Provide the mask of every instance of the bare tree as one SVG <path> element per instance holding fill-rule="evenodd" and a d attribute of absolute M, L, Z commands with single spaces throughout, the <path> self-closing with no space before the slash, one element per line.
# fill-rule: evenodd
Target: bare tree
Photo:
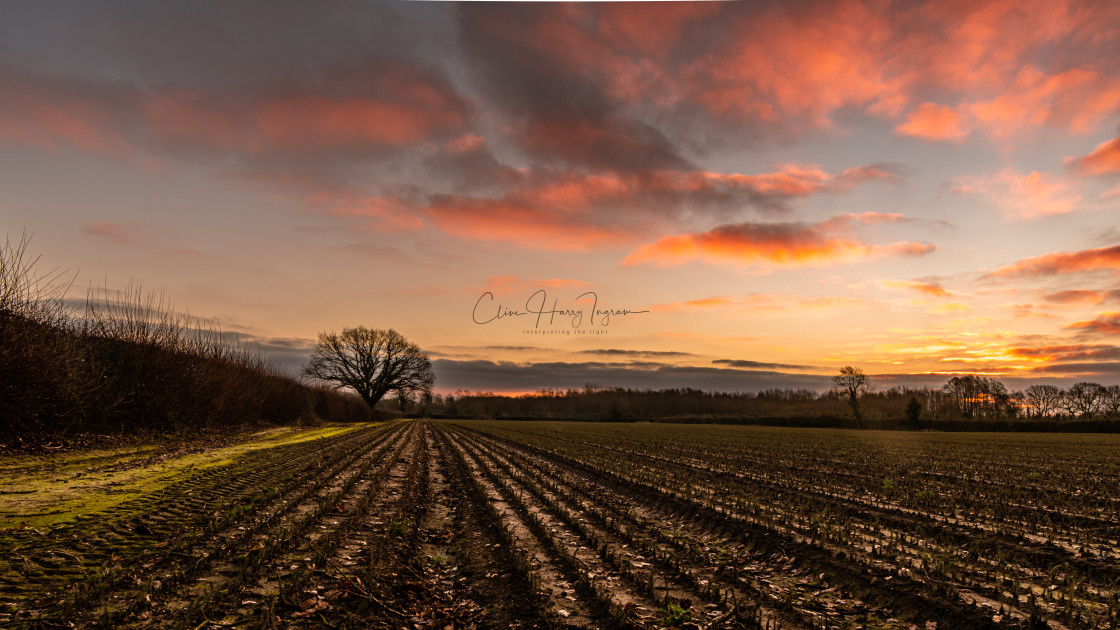
<path fill-rule="evenodd" d="M 988 378 L 971 374 L 952 377 L 942 388 L 954 410 L 965 418 L 975 418 L 994 417 L 1002 415 L 1013 416 L 1016 412 L 1015 400 L 1003 383 L 993 378 Z"/>
<path fill-rule="evenodd" d="M 1085 419 L 1091 418 L 1093 414 L 1099 411 L 1107 393 L 1106 388 L 1098 383 L 1090 382 L 1079 382 L 1071 386 L 1066 395 L 1068 399 L 1068 404 L 1071 412 Z"/>
<path fill-rule="evenodd" d="M 1052 385 L 1036 384 L 1028 387 L 1025 391 L 1025 403 L 1027 408 L 1031 410 L 1031 415 L 1038 417 L 1043 417 L 1051 415 L 1058 411 L 1062 396 L 1062 391 L 1059 387 Z"/>
<path fill-rule="evenodd" d="M 872 388 L 871 380 L 860 368 L 846 366 L 840 369 L 839 375 L 832 377 L 833 388 L 847 397 L 847 401 L 854 414 L 857 426 L 861 426 L 861 412 L 859 404 L 860 395 L 868 393 Z"/>
<path fill-rule="evenodd" d="M 430 356 L 395 330 L 370 329 L 360 326 L 353 328 L 346 328 L 340 333 L 321 333 L 313 350 L 311 361 L 303 370 L 304 375 L 333 384 L 338 388 L 352 387 L 372 409 L 387 392 L 395 391 L 402 396 L 429 391 L 434 381 Z"/>
<path fill-rule="evenodd" d="M 1102 405 L 1102 409 L 1105 414 L 1111 417 L 1115 417 L 1120 414 L 1120 385 L 1112 385 L 1105 388 L 1105 393 Z"/>

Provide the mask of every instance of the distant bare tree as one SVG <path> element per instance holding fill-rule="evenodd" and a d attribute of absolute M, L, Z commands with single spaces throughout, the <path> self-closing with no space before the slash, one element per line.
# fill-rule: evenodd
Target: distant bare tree
<path fill-rule="evenodd" d="M 833 389 L 845 396 L 849 405 L 853 411 L 857 426 L 861 426 L 861 412 L 858 397 L 871 391 L 872 387 L 871 379 L 859 367 L 846 366 L 840 369 L 840 373 L 832 378 Z"/>
<path fill-rule="evenodd" d="M 1105 394 L 1102 403 L 1102 411 L 1111 417 L 1115 417 L 1120 414 L 1120 385 L 1113 385 L 1105 388 Z"/>
<path fill-rule="evenodd" d="M 303 370 L 304 375 L 333 384 L 338 388 L 350 387 L 357 392 L 371 409 L 390 391 L 396 391 L 398 395 L 407 398 L 412 394 L 429 391 L 434 382 L 430 356 L 395 330 L 370 329 L 360 326 L 353 328 L 346 328 L 340 333 L 321 333 L 313 350 L 311 361 Z"/>
<path fill-rule="evenodd" d="M 1058 411 L 1062 396 L 1062 391 L 1058 386 L 1038 384 L 1027 387 L 1025 391 L 1025 404 L 1031 416 L 1042 417 L 1050 416 Z"/>
<path fill-rule="evenodd" d="M 1080 382 L 1072 385 L 1066 393 L 1069 409 L 1072 413 L 1086 419 L 1090 418 L 1101 409 L 1102 403 L 1104 403 L 1107 391 L 1105 387 L 1097 383 L 1089 382 Z"/>
<path fill-rule="evenodd" d="M 992 417 L 1003 415 L 1012 416 L 1016 413 L 1015 401 L 1003 383 L 993 378 L 988 378 L 971 374 L 952 377 L 942 388 L 954 410 L 966 419 Z"/>

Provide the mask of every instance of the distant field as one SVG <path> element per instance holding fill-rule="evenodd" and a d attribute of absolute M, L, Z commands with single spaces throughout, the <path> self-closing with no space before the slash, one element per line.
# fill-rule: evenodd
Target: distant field
<path fill-rule="evenodd" d="M 691 425 L 465 421 L 461 422 L 395 422 L 317 434 L 266 436 L 238 449 L 152 458 L 141 453 L 68 455 L 30 461 L 0 460 L 0 624 L 73 623 L 80 627 L 360 627 L 881 628 L 1117 628 L 1120 622 L 1120 435 L 946 434 Z"/>

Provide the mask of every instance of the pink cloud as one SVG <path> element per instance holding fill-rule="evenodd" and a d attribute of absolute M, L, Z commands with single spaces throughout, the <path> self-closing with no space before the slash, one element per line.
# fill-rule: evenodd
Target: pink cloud
<path fill-rule="evenodd" d="M 1120 173 L 1120 137 L 1098 144 L 1091 153 L 1083 157 L 1074 159 L 1070 163 L 1073 167 L 1082 172 L 1094 175 L 1102 175 Z"/>
<path fill-rule="evenodd" d="M 961 142 L 968 136 L 969 130 L 968 124 L 959 113 L 951 107 L 928 102 L 921 105 L 918 109 L 911 112 L 906 121 L 896 127 L 896 132 L 902 135 L 910 136 L 932 141 Z"/>
<path fill-rule="evenodd" d="M 1047 174 L 1034 171 L 1025 175 L 1009 167 L 991 176 L 964 176 L 952 181 L 952 190 L 958 193 L 983 195 L 993 201 L 1009 219 L 1029 219 L 1072 212 L 1078 209 L 1082 196 L 1069 190 L 1066 182 Z"/>
<path fill-rule="evenodd" d="M 898 177 L 884 168 L 873 166 L 855 167 L 836 174 L 814 165 L 786 164 L 774 172 L 755 174 L 662 170 L 627 172 L 603 171 L 595 173 L 537 171 L 523 173 L 522 184 L 492 198 L 441 195 L 433 197 L 423 212 L 443 231 L 461 238 L 497 242 L 501 241 L 553 250 L 587 251 L 628 245 L 659 228 L 667 229 L 677 216 L 711 207 L 714 214 L 756 208 L 767 210 L 779 208 L 789 199 L 804 197 L 819 193 L 847 191 L 863 181 L 893 180 Z M 843 221 L 869 224 L 895 220 L 902 215 L 879 213 L 847 216 Z"/>

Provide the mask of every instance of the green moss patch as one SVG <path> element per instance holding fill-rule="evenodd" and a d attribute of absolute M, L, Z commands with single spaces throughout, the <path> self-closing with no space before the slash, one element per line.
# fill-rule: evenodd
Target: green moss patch
<path fill-rule="evenodd" d="M 307 429 L 286 427 L 269 429 L 247 435 L 243 441 L 234 445 L 193 452 L 189 450 L 159 454 L 159 448 L 151 445 L 128 448 L 28 456 L 0 456 L 0 528 L 50 528 L 104 512 L 128 500 L 157 492 L 200 471 L 228 464 L 250 452 L 314 440 L 333 438 L 377 423 L 328 425 Z"/>

